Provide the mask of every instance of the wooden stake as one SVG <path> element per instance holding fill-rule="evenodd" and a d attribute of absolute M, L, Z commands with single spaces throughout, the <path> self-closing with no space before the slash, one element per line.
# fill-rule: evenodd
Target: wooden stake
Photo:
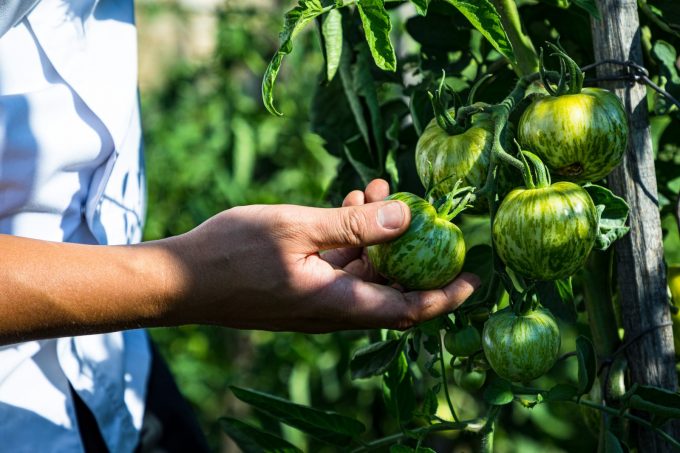
<path fill-rule="evenodd" d="M 675 390 L 677 386 L 673 340 L 668 302 L 656 178 L 647 109 L 645 85 L 625 82 L 606 82 L 603 86 L 614 91 L 622 99 L 629 117 L 630 131 L 628 149 L 623 162 L 608 178 L 610 188 L 627 201 L 631 208 L 630 233 L 618 242 L 616 249 L 618 282 L 626 338 L 631 338 L 649 330 L 627 349 L 632 381 Z M 640 29 L 636 0 L 596 0 L 602 20 L 590 19 L 596 61 L 611 59 L 631 61 L 643 65 L 640 37 Z M 640 451 L 659 452 L 673 451 L 669 445 L 651 431 L 636 428 L 635 436 Z M 620 66 L 604 65 L 598 67 L 598 77 L 620 73 Z"/>

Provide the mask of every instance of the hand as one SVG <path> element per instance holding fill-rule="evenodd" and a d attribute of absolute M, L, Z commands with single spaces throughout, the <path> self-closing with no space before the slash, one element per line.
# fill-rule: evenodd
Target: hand
<path fill-rule="evenodd" d="M 209 323 L 232 327 L 283 331 L 317 332 L 378 327 L 404 329 L 455 309 L 479 286 L 479 279 L 471 274 L 463 274 L 441 290 L 403 292 L 391 287 L 375 283 L 379 279 L 363 253 L 363 247 L 397 238 L 409 227 L 410 212 L 407 206 L 397 201 L 380 201 L 388 192 L 385 181 L 374 181 L 362 192 L 356 191 L 349 194 L 342 208 L 326 209 L 287 205 L 258 205 L 235 208 L 219 214 L 187 234 L 166 240 L 164 245 L 174 258 L 175 270 L 169 281 L 182 284 L 174 290 L 179 295 L 168 314 L 171 323 Z"/>

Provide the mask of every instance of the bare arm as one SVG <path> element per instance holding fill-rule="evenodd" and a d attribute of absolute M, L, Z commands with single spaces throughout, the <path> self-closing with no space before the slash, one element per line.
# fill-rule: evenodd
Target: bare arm
<path fill-rule="evenodd" d="M 387 195 L 386 183 L 380 181 L 370 184 L 365 193 L 354 192 L 347 196 L 344 208 L 325 209 L 286 205 L 239 207 L 220 213 L 188 233 L 167 239 L 130 246 L 98 246 L 56 243 L 0 235 L 0 343 L 4 344 L 33 339 L 113 331 L 131 328 L 201 323 L 243 328 L 313 332 L 376 327 L 404 328 L 454 309 L 468 297 L 479 283 L 477 277 L 465 273 L 442 290 L 405 292 L 380 284 L 362 252 L 363 246 L 396 238 L 409 226 L 409 210 L 402 203 L 375 201 Z M 326 254 L 320 255 L 319 250 L 332 250 Z"/>

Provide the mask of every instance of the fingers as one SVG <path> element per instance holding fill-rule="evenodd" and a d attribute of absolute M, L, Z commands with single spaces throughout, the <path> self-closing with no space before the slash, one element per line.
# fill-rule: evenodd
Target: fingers
<path fill-rule="evenodd" d="M 364 205 L 365 201 L 365 197 L 364 192 L 358 190 L 354 190 L 347 195 L 343 201 L 342 205 L 343 207 Z"/>
<path fill-rule="evenodd" d="M 403 293 L 394 288 L 377 284 L 363 282 L 346 274 L 342 275 L 333 286 L 332 294 L 325 295 L 345 311 L 344 317 L 338 317 L 338 321 L 343 324 L 337 328 L 387 328 L 403 330 L 441 315 L 452 311 L 462 304 L 480 285 L 480 280 L 475 274 L 463 273 L 447 286 L 441 289 Z"/>
<path fill-rule="evenodd" d="M 365 190 L 365 198 L 367 203 L 370 203 L 384 200 L 388 196 L 390 191 L 389 185 L 386 180 L 380 179 L 375 179 L 370 182 L 367 186 Z"/>
<path fill-rule="evenodd" d="M 397 201 L 385 201 L 365 204 L 361 206 L 353 206 L 331 209 L 306 208 L 303 213 L 305 226 L 303 230 L 309 241 L 307 252 L 314 253 L 319 250 L 347 247 L 361 247 L 393 240 L 405 232 L 410 222 L 410 210 L 404 203 Z"/>

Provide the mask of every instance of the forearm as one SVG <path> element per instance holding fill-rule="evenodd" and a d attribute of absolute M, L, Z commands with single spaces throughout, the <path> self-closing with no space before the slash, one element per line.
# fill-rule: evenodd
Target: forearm
<path fill-rule="evenodd" d="M 99 246 L 49 242 L 4 235 L 0 236 L 0 345 L 42 338 L 88 334 L 168 324 L 165 314 L 181 295 L 181 268 L 176 259 L 160 241 L 134 246 Z"/>

